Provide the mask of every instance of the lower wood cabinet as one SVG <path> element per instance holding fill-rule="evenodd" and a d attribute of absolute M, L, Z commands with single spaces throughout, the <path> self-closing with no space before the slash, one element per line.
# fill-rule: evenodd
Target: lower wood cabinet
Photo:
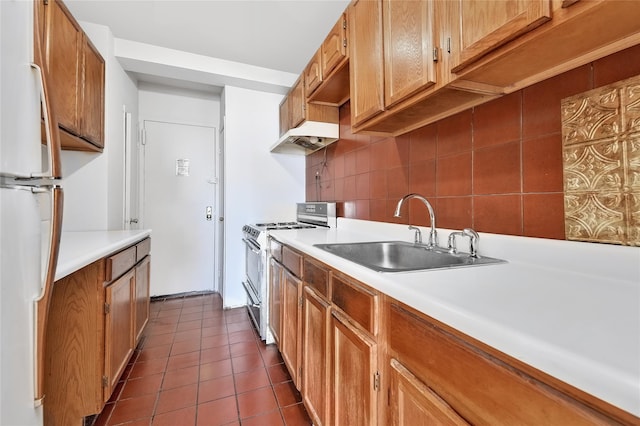
<path fill-rule="evenodd" d="M 100 413 L 110 397 L 136 346 L 149 319 L 150 239 L 146 239 L 109 256 L 98 260 L 54 283 L 46 335 L 45 371 L 44 384 L 45 393 L 44 410 L 44 422 L 45 426 L 70 425 L 83 425 L 85 417 Z"/>
<path fill-rule="evenodd" d="M 460 332 L 302 253 L 282 244 L 283 264 L 273 261 L 284 272 L 271 274 L 272 288 L 280 288 L 279 297 L 271 298 L 271 311 L 279 303 L 280 338 L 278 346 L 314 425 L 453 425 L 640 425 L 640 419 L 577 389 Z"/>
<path fill-rule="evenodd" d="M 135 316 L 135 310 L 136 272 L 134 268 L 105 288 L 105 341 L 104 345 L 105 355 L 104 387 L 103 398 L 105 402 L 109 399 L 135 347 L 135 331 L 132 322 Z"/>
<path fill-rule="evenodd" d="M 330 396 L 329 392 L 330 374 L 329 368 L 330 350 L 330 328 L 331 308 L 329 302 L 309 287 L 305 287 L 303 293 L 303 321 L 302 328 L 303 340 L 301 368 L 302 375 L 301 392 L 305 405 L 313 423 L 318 426 L 331 424 L 329 420 Z"/>
<path fill-rule="evenodd" d="M 300 378 L 301 338 L 301 329 L 302 281 L 287 270 L 283 272 L 282 285 L 282 332 L 280 346 L 281 355 L 289 371 L 294 384 L 300 390 Z"/>
<path fill-rule="evenodd" d="M 469 424 L 455 412 L 446 402 L 415 376 L 403 365 L 395 359 L 391 359 L 389 366 L 390 383 L 389 388 L 389 424 L 395 426 L 407 425 L 418 426 L 436 425 L 449 426 L 463 426 Z"/>
<path fill-rule="evenodd" d="M 332 424 L 339 425 L 377 425 L 377 396 L 380 385 L 380 377 L 377 371 L 377 344 L 373 339 L 350 323 L 346 316 L 334 311 L 331 320 L 331 333 L 332 337 L 331 348 L 332 362 L 331 366 L 332 398 Z"/>

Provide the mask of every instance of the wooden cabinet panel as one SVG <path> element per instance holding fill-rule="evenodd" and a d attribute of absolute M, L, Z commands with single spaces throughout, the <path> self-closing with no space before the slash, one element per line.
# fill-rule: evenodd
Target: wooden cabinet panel
<path fill-rule="evenodd" d="M 113 255 L 107 258 L 105 280 L 108 282 L 114 280 L 134 266 L 136 262 L 136 247 L 132 246 Z"/>
<path fill-rule="evenodd" d="M 314 292 L 310 287 L 305 287 L 303 294 L 303 335 L 301 392 L 305 405 L 314 425 L 329 425 L 329 403 L 330 399 L 329 390 L 329 358 L 330 351 L 329 338 L 330 304 Z"/>
<path fill-rule="evenodd" d="M 551 19 L 551 11 L 550 0 L 519 0 L 503 1 L 499 0 L 483 1 L 468 1 L 460 0 L 460 34 L 461 50 L 459 54 L 458 63 L 454 65 L 453 71 L 457 72 L 482 56 Z"/>
<path fill-rule="evenodd" d="M 286 366 L 288 368 L 294 384 L 300 390 L 300 371 L 299 373 L 301 354 L 301 311 L 302 281 L 294 276 L 288 271 L 285 270 L 283 274 L 282 289 L 283 294 L 282 301 L 282 316 L 281 353 Z"/>
<path fill-rule="evenodd" d="M 59 127 L 63 130 L 60 135 L 61 149 L 92 151 L 102 151 L 104 144 L 104 107 L 105 73 L 104 60 L 99 53 L 91 44 L 88 38 L 61 0 L 49 0 L 37 5 L 43 9 L 35 12 L 46 17 L 45 33 L 43 42 L 48 70 L 50 77 L 52 98 Z"/>
<path fill-rule="evenodd" d="M 46 344 L 44 425 L 81 425 L 83 417 L 100 412 L 102 408 L 103 396 L 102 380 L 104 357 L 103 347 L 104 305 L 104 293 L 102 289 L 105 260 L 99 260 L 55 282 L 52 293 L 49 317 L 46 333 Z"/>
<path fill-rule="evenodd" d="M 81 57 L 83 34 L 81 29 L 62 2 L 56 0 L 48 3 L 46 7 L 47 20 L 46 45 L 46 54 L 48 69 L 52 81 L 51 90 L 55 107 L 56 117 L 60 126 L 74 134 L 78 134 L 80 129 L 79 116 L 81 97 L 80 89 L 82 84 L 81 67 Z"/>
<path fill-rule="evenodd" d="M 280 347 L 281 326 L 282 304 L 282 291 L 283 267 L 273 258 L 271 258 L 269 264 L 270 271 L 269 272 L 269 326 L 275 342 L 278 347 Z"/>
<path fill-rule="evenodd" d="M 291 128 L 290 124 L 289 107 L 289 98 L 285 97 L 282 101 L 279 106 L 279 136 L 281 136 L 285 133 Z"/>
<path fill-rule="evenodd" d="M 305 257 L 303 264 L 303 271 L 305 284 L 313 288 L 321 295 L 328 298 L 329 296 L 329 272 L 327 268 L 315 261 Z"/>
<path fill-rule="evenodd" d="M 133 314 L 133 293 L 135 286 L 135 269 L 130 271 L 105 288 L 105 308 L 106 312 L 105 321 L 105 368 L 104 375 L 106 379 L 104 395 L 104 402 L 108 400 L 120 377 L 134 349 L 134 338 L 132 326 Z"/>
<path fill-rule="evenodd" d="M 390 387 L 389 398 L 390 416 L 389 420 L 391 425 L 396 426 L 408 425 L 417 426 L 429 426 L 433 425 L 452 426 L 464 426 L 469 424 L 461 417 L 442 399 L 417 378 L 397 360 L 392 359 L 390 363 Z"/>
<path fill-rule="evenodd" d="M 138 262 L 148 255 L 149 253 L 150 255 L 151 247 L 151 238 L 147 238 L 142 241 L 136 244 L 136 262 Z"/>
<path fill-rule="evenodd" d="M 282 246 L 282 263 L 291 273 L 297 277 L 302 278 L 302 260 L 303 258 L 301 254 L 295 251 L 287 246 Z"/>
<path fill-rule="evenodd" d="M 353 4 L 349 12 L 349 53 L 351 108 L 351 122 L 354 127 L 360 125 L 367 120 L 384 111 L 383 48 L 382 5 L 380 0 L 369 1 L 361 0 Z"/>
<path fill-rule="evenodd" d="M 80 136 L 99 147 L 104 147 L 103 133 L 104 113 L 104 99 L 105 73 L 104 62 L 100 55 L 85 36 L 82 45 L 83 64 L 82 99 L 82 108 Z"/>
<path fill-rule="evenodd" d="M 321 52 L 319 49 L 314 55 L 309 63 L 305 69 L 304 73 L 305 89 L 305 96 L 308 97 L 319 87 L 323 80 L 323 75 L 321 67 Z"/>
<path fill-rule="evenodd" d="M 304 73 L 295 84 L 289 93 L 288 97 L 289 107 L 288 105 L 289 121 L 289 128 L 294 128 L 300 125 L 306 118 L 305 109 L 306 98 L 304 92 Z"/>
<path fill-rule="evenodd" d="M 436 63 L 434 59 L 435 39 L 435 20 L 433 14 L 433 2 L 421 1 L 411 1 L 383 0 L 384 38 L 384 65 L 385 107 L 389 107 L 436 83 Z"/>
<path fill-rule="evenodd" d="M 607 420 L 525 374 L 507 365 L 488 354 L 393 303 L 390 308 L 389 327 L 390 347 L 400 362 L 431 389 L 448 402 L 450 406 L 470 423 L 491 425 L 502 424 L 535 425 L 583 425 L 608 424 Z"/>
<path fill-rule="evenodd" d="M 134 348 L 139 342 L 143 331 L 149 319 L 150 311 L 150 263 L 151 257 L 147 256 L 135 267 L 135 282 L 134 313 L 135 317 L 134 326 Z"/>
<path fill-rule="evenodd" d="M 321 54 L 321 69 L 323 77 L 327 76 L 340 64 L 347 58 L 347 18 L 345 13 L 338 20 L 325 39 L 320 48 Z"/>
<path fill-rule="evenodd" d="M 378 330 L 378 300 L 377 295 L 354 281 L 334 272 L 331 279 L 331 299 L 334 304 L 341 309 L 351 318 L 371 334 L 376 335 Z"/>
<path fill-rule="evenodd" d="M 332 388 L 332 424 L 339 425 L 377 425 L 377 394 L 379 379 L 376 368 L 377 364 L 377 354 L 375 341 L 351 325 L 345 317 L 334 311 L 331 320 L 332 346 L 332 372 L 331 376 Z"/>

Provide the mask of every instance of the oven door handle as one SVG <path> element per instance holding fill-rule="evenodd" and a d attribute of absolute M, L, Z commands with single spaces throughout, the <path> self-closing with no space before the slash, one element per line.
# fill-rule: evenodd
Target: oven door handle
<path fill-rule="evenodd" d="M 258 245 L 254 242 L 245 238 L 242 239 L 242 240 L 254 253 L 259 254 L 260 254 L 260 246 Z"/>
<path fill-rule="evenodd" d="M 243 286 L 249 297 L 251 299 L 252 307 L 256 308 L 260 308 L 260 306 L 261 306 L 259 302 L 256 302 L 257 298 L 252 288 L 244 281 L 242 281 Z"/>

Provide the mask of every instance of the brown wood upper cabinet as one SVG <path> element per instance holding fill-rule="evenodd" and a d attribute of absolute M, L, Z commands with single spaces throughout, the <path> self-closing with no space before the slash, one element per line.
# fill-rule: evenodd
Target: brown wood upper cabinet
<path fill-rule="evenodd" d="M 460 49 L 457 60 L 454 64 L 452 71 L 457 72 L 472 62 L 520 35 L 532 30 L 543 23 L 551 19 L 551 13 L 550 0 L 518 0 L 506 2 L 502 1 L 469 1 L 459 0 L 460 40 Z"/>
<path fill-rule="evenodd" d="M 307 81 L 306 90 L 307 100 L 312 103 L 340 106 L 349 99 L 349 70 L 348 63 L 349 53 L 348 49 L 347 12 L 341 15 L 310 62 L 305 70 L 305 76 Z"/>
<path fill-rule="evenodd" d="M 61 0 L 51 0 L 38 3 L 37 12 L 44 16 L 44 49 L 48 71 L 50 75 L 53 101 L 61 131 L 60 140 L 63 149 L 91 151 L 101 152 L 104 147 L 104 101 L 105 69 L 104 60 Z M 44 7 L 39 3 L 44 3 Z"/>
<path fill-rule="evenodd" d="M 332 123 L 338 123 L 339 119 L 339 111 L 337 106 L 313 104 L 307 102 L 305 83 L 306 71 L 298 79 L 280 105 L 280 135 L 282 135 L 291 129 L 297 127 L 305 121 L 316 121 Z M 312 74 L 312 78 L 322 78 L 319 75 L 315 77 Z"/>

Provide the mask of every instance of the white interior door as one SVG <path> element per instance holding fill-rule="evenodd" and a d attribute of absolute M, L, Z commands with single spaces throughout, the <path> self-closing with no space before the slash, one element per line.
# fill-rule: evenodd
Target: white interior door
<path fill-rule="evenodd" d="M 144 227 L 152 229 L 151 295 L 166 295 L 194 291 L 214 290 L 215 232 L 218 214 L 215 201 L 217 176 L 216 171 L 215 128 L 154 121 L 144 121 L 144 203 L 143 207 Z"/>

